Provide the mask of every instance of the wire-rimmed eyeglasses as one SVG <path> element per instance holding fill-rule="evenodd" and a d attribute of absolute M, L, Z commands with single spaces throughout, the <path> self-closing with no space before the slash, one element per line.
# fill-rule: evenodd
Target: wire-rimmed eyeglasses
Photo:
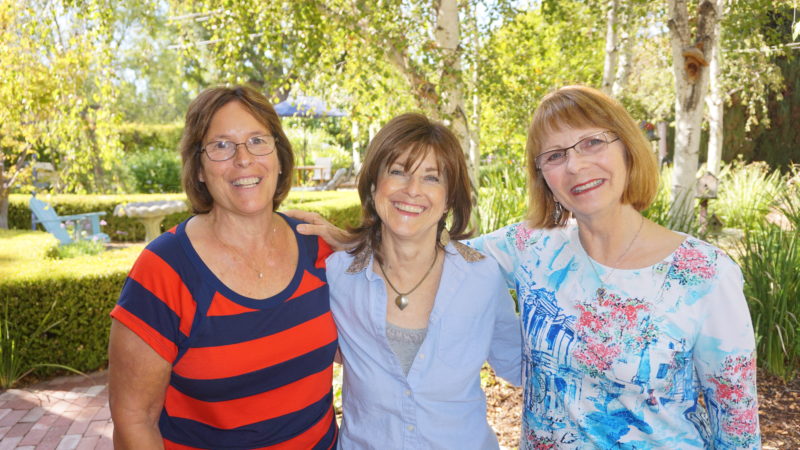
<path fill-rule="evenodd" d="M 621 139 L 617 136 L 615 136 L 609 131 L 604 131 L 585 137 L 572 146 L 561 149 L 552 150 L 539 154 L 535 159 L 536 166 L 540 171 L 545 171 L 564 164 L 568 159 L 568 151 L 572 149 L 579 154 L 586 155 L 593 155 L 603 151 L 609 146 L 607 145 Z"/>
<path fill-rule="evenodd" d="M 244 145 L 248 152 L 254 156 L 266 156 L 270 154 L 275 150 L 277 138 L 271 135 L 260 135 L 248 138 L 245 142 L 237 143 L 225 140 L 213 141 L 202 145 L 199 150 L 200 153 L 205 152 L 208 158 L 213 161 L 219 162 L 228 160 L 234 157 L 239 146 Z"/>

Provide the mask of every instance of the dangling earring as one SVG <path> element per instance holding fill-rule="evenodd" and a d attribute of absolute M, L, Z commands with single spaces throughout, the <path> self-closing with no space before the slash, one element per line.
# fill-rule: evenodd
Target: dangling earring
<path fill-rule="evenodd" d="M 442 247 L 446 247 L 447 245 L 450 241 L 450 234 L 447 228 L 442 228 L 442 230 L 440 234 L 440 238 L 439 240 Z"/>
<path fill-rule="evenodd" d="M 563 208 L 559 201 L 555 201 L 555 206 L 552 215 L 554 224 L 558 225 L 560 223 L 563 213 Z"/>

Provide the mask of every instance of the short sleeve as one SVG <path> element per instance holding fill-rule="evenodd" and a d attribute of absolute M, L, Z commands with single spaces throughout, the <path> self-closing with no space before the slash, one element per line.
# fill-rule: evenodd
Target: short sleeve
<path fill-rule="evenodd" d="M 705 313 L 694 349 L 694 360 L 709 412 L 714 443 L 717 448 L 760 448 L 756 379 L 755 341 L 751 319 L 743 291 L 743 281 L 740 269 L 731 259 L 719 252 L 717 277 L 712 280 L 714 284 L 706 295 Z"/>
<path fill-rule="evenodd" d="M 116 306 L 111 312 L 111 316 L 120 322 L 140 337 L 168 362 L 174 362 L 180 345 L 190 334 L 196 310 L 196 304 L 189 290 L 176 270 L 160 256 L 149 248 L 144 250 L 135 263 L 126 280 Z"/>

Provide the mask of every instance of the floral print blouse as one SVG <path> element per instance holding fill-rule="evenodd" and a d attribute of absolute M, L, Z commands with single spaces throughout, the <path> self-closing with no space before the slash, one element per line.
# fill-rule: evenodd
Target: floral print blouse
<path fill-rule="evenodd" d="M 612 269 L 590 259 L 581 246 L 575 224 L 561 229 L 535 230 L 518 223 L 473 240 L 469 244 L 499 261 L 510 288 L 516 288 L 523 326 L 523 370 L 524 400 L 520 449 L 539 449 L 760 448 L 753 329 L 743 290 L 743 281 L 739 267 L 717 247 L 688 236 L 672 254 L 654 266 L 634 270 Z"/>

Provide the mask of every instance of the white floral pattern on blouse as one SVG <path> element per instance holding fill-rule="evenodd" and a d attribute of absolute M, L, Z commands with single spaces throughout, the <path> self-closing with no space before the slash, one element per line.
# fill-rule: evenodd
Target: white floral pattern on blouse
<path fill-rule="evenodd" d="M 742 290 L 743 282 L 740 269 L 728 256 L 712 245 L 688 236 L 679 248 L 657 265 L 635 270 L 611 269 L 591 260 L 581 246 L 575 224 L 562 229 L 535 230 L 516 223 L 471 241 L 470 245 L 498 260 L 510 287 L 517 290 L 524 330 L 523 365 L 524 401 L 520 447 L 524 449 L 578 448 L 625 449 L 671 448 L 760 448 L 757 402 L 753 328 Z M 698 400 L 702 392 L 706 406 Z"/>

